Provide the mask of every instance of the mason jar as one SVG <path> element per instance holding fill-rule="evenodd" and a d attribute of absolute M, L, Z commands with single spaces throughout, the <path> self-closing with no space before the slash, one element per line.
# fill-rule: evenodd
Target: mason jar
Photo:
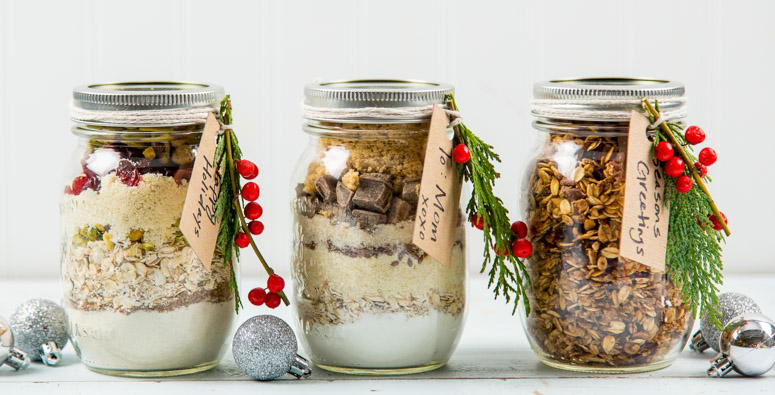
<path fill-rule="evenodd" d="M 154 82 L 91 85 L 74 88 L 72 106 L 73 132 L 78 138 L 76 151 L 67 165 L 61 205 L 62 250 L 61 275 L 64 292 L 63 304 L 68 316 L 70 337 L 78 355 L 86 366 L 100 373 L 129 376 L 169 376 L 203 371 L 217 365 L 224 354 L 234 319 L 234 297 L 229 286 L 231 268 L 224 265 L 219 250 L 208 268 L 198 257 L 178 228 L 194 161 L 207 114 L 216 109 L 223 94 L 222 88 L 214 85 Z"/>
<path fill-rule="evenodd" d="M 293 183 L 292 209 L 294 221 L 292 270 L 298 334 L 313 363 L 322 368 L 338 372 L 364 374 L 397 374 L 427 371 L 443 366 L 453 353 L 462 331 L 466 307 L 466 265 L 464 220 L 459 208 L 450 266 L 444 266 L 412 243 L 420 180 L 422 175 L 432 104 L 445 104 L 445 95 L 453 92 L 451 85 L 408 81 L 364 81 L 307 84 L 305 91 L 305 123 L 302 129 L 310 136 L 307 148 L 299 160 Z"/>
<path fill-rule="evenodd" d="M 533 286 L 529 296 L 531 311 L 523 323 L 532 348 L 542 362 L 557 368 L 589 372 L 638 372 L 658 369 L 670 365 L 684 347 L 693 323 L 692 307 L 681 298 L 681 291 L 667 273 L 619 256 L 619 244 L 624 203 L 625 170 L 630 110 L 641 110 L 640 102 L 643 97 L 659 100 L 664 118 L 679 123 L 686 114 L 683 84 L 668 81 L 633 79 L 578 79 L 541 82 L 534 85 L 533 126 L 539 133 L 539 140 L 524 178 L 522 205 L 534 251 L 526 261 Z"/>

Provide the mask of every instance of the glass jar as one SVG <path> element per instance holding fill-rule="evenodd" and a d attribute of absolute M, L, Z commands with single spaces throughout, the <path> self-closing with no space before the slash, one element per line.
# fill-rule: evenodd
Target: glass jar
<path fill-rule="evenodd" d="M 522 205 L 535 251 L 526 261 L 532 282 L 530 297 L 531 314 L 523 322 L 527 336 L 534 351 L 543 363 L 557 368 L 589 372 L 637 372 L 653 370 L 670 365 L 685 345 L 694 320 L 691 307 L 682 299 L 680 290 L 666 273 L 618 256 L 624 198 L 626 152 L 630 110 L 639 110 L 641 97 L 661 100 L 663 117 L 679 122 L 685 114 L 684 85 L 666 81 L 623 79 L 581 79 L 536 83 L 534 90 L 533 114 L 538 118 L 533 124 L 541 133 L 535 155 L 527 168 Z"/>
<path fill-rule="evenodd" d="M 364 374 L 402 374 L 432 370 L 445 364 L 455 349 L 462 331 L 466 307 L 466 275 L 465 230 L 460 210 L 450 267 L 443 266 L 412 243 L 414 220 L 429 128 L 430 112 L 414 117 L 405 115 L 390 120 L 386 114 L 367 117 L 356 114 L 362 110 L 401 107 L 427 108 L 434 103 L 444 103 L 444 95 L 453 91 L 450 85 L 401 81 L 352 81 L 307 85 L 305 116 L 308 120 L 303 129 L 311 136 L 308 147 L 300 159 L 294 181 L 295 192 L 292 202 L 294 221 L 293 264 L 294 295 L 300 339 L 312 362 L 322 368 L 338 372 Z M 348 114 L 338 118 L 337 109 Z"/>
<path fill-rule="evenodd" d="M 70 336 L 79 358 L 92 370 L 107 374 L 129 376 L 169 376 L 203 371 L 217 365 L 224 354 L 234 318 L 234 297 L 229 287 L 230 271 L 217 250 L 209 270 L 199 259 L 178 228 L 194 161 L 207 113 L 215 108 L 223 94 L 222 88 L 209 85 L 170 83 L 123 83 L 78 87 L 74 91 L 72 132 L 79 137 L 77 148 L 67 170 L 61 206 L 62 245 L 61 272 L 64 291 L 63 305 L 68 315 Z M 188 112 L 190 120 L 161 119 L 171 112 Z M 160 119 L 131 123 L 127 118 L 142 116 Z"/>

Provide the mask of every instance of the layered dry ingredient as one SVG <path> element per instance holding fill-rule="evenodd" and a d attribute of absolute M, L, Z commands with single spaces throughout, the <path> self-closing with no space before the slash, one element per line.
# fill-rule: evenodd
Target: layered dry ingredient
<path fill-rule="evenodd" d="M 588 136 L 597 130 L 594 126 L 567 125 L 578 129 L 576 134 L 549 134 L 547 144 L 530 171 L 527 195 L 528 219 L 531 239 L 535 249 L 528 262 L 533 289 L 530 302 L 532 310 L 527 320 L 528 335 L 534 348 L 544 358 L 565 364 L 574 364 L 587 367 L 616 368 L 657 364 L 680 350 L 693 321 L 691 309 L 681 298 L 680 291 L 664 272 L 654 272 L 648 267 L 619 256 L 619 240 L 624 199 L 624 153 L 626 149 L 626 138 Z"/>
<path fill-rule="evenodd" d="M 315 159 L 309 164 L 304 182 L 299 184 L 294 204 L 297 226 L 294 272 L 298 315 L 303 333 L 301 337 L 314 362 L 320 365 L 373 369 L 421 366 L 432 362 L 443 363 L 449 358 L 460 335 L 465 304 L 465 238 L 462 217 L 457 226 L 451 266 L 445 267 L 418 248 L 411 242 L 427 136 L 427 125 L 339 125 L 359 134 L 357 139 L 320 138 Z M 389 127 L 391 132 L 380 131 L 382 138 L 363 138 L 367 132 Z"/>
<path fill-rule="evenodd" d="M 220 359 L 233 319 L 233 297 L 229 288 L 230 271 L 217 256 L 209 270 L 198 258 L 178 228 L 199 135 L 179 137 L 150 130 L 143 136 L 140 130 L 134 137 L 125 132 L 108 141 L 89 140 L 82 164 L 82 172 L 66 188 L 61 208 L 64 239 L 62 269 L 65 299 L 73 342 L 83 361 L 93 368 L 116 370 L 168 370 L 183 369 L 216 362 Z"/>

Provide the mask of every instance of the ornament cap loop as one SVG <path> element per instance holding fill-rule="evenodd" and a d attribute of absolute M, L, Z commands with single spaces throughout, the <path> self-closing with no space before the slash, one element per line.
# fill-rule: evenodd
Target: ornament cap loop
<path fill-rule="evenodd" d="M 711 367 L 707 371 L 708 377 L 723 377 L 727 374 L 734 369 L 734 365 L 732 361 L 726 356 L 722 353 L 719 353 L 711 362 Z"/>
<path fill-rule="evenodd" d="M 8 351 L 9 355 L 5 362 L 3 363 L 18 371 L 25 369 L 29 366 L 30 362 L 29 358 L 25 352 L 17 348 L 12 347 Z"/>
<path fill-rule="evenodd" d="M 61 349 L 57 346 L 55 342 L 49 340 L 49 342 L 40 346 L 39 354 L 42 361 L 46 366 L 54 366 L 58 364 L 61 360 Z"/>
<path fill-rule="evenodd" d="M 693 336 L 691 340 L 690 347 L 691 350 L 701 353 L 710 348 L 710 346 L 705 340 L 702 334 L 702 330 L 698 330 Z"/>
<path fill-rule="evenodd" d="M 295 358 L 292 362 L 290 369 L 288 373 L 294 376 L 298 379 L 304 379 L 308 378 L 311 374 L 311 370 L 309 366 L 309 361 L 300 355 L 296 354 Z"/>

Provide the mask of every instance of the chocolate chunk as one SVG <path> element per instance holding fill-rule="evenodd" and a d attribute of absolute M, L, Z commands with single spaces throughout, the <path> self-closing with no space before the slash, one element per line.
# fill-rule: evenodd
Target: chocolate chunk
<path fill-rule="evenodd" d="M 298 183 L 295 189 L 296 195 L 298 197 L 307 196 L 308 194 L 304 191 L 304 187 L 305 187 L 304 183 Z"/>
<path fill-rule="evenodd" d="M 411 204 L 412 205 L 417 205 L 418 201 L 419 188 L 421 180 L 420 178 L 415 178 L 413 179 L 408 179 L 404 181 L 403 187 L 401 195 L 402 199 Z"/>
<path fill-rule="evenodd" d="M 352 211 L 352 216 L 357 221 L 361 228 L 369 228 L 373 227 L 377 225 L 386 223 L 387 216 L 384 214 L 377 213 L 369 211 L 356 209 Z"/>
<path fill-rule="evenodd" d="M 371 180 L 361 178 L 361 185 L 356 191 L 352 199 L 352 203 L 357 207 L 363 209 L 383 214 L 387 212 L 390 206 L 392 194 L 392 188 L 382 182 Z"/>
<path fill-rule="evenodd" d="M 564 191 L 564 195 L 568 200 L 572 201 L 577 200 L 583 198 L 583 193 L 577 188 L 568 188 L 568 189 Z"/>
<path fill-rule="evenodd" d="M 392 186 L 392 175 L 384 173 L 366 173 L 361 175 L 360 176 L 360 182 L 362 183 L 365 181 L 373 181 L 380 182 L 388 186 Z"/>
<path fill-rule="evenodd" d="M 336 195 L 337 203 L 342 206 L 348 209 L 352 209 L 353 207 L 352 203 L 352 199 L 355 193 L 349 189 L 341 182 L 339 182 L 336 187 Z"/>
<path fill-rule="evenodd" d="M 332 203 L 336 201 L 336 195 L 335 188 L 336 190 L 337 180 L 333 176 L 329 175 L 324 175 L 315 180 L 315 186 L 323 201 L 326 202 Z"/>
<path fill-rule="evenodd" d="M 387 222 L 391 224 L 395 224 L 404 221 L 408 219 L 412 208 L 410 204 L 403 200 L 394 196 L 391 203 L 390 208 L 387 214 Z"/>

